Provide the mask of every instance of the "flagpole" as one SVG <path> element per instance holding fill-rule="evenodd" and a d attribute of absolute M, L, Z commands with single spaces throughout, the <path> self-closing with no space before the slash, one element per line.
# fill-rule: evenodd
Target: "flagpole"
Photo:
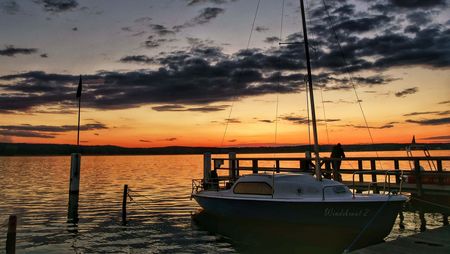
<path fill-rule="evenodd" d="M 80 126 L 80 117 L 81 101 L 81 95 L 78 99 L 78 122 L 77 137 L 77 148 L 79 152 L 79 142 Z"/>
<path fill-rule="evenodd" d="M 76 96 L 78 99 L 78 116 L 77 133 L 77 152 L 80 152 L 79 145 L 80 126 L 80 122 L 81 106 L 81 101 L 82 83 L 82 78 L 80 74 L 79 82 L 77 90 Z"/>

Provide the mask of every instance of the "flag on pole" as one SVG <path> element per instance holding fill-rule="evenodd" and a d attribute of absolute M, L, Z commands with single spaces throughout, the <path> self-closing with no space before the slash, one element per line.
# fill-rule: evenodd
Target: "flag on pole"
<path fill-rule="evenodd" d="M 82 78 L 80 74 L 78 87 L 77 89 L 76 98 L 80 98 L 81 97 L 82 87 Z"/>

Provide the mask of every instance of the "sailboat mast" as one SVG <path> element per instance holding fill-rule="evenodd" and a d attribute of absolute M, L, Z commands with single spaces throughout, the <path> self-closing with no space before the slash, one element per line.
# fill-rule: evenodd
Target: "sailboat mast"
<path fill-rule="evenodd" d="M 310 62 L 309 47 L 307 34 L 305 14 L 304 5 L 303 0 L 300 0 L 302 19 L 302 24 L 304 40 L 305 52 L 307 64 L 308 83 L 309 87 L 309 91 L 311 107 L 311 111 L 313 131 L 314 142 L 315 164 L 315 172 L 317 180 L 321 180 L 320 163 L 319 151 L 318 140 L 317 128 L 315 110 L 314 100 L 314 96 L 312 82 L 311 66 Z"/>

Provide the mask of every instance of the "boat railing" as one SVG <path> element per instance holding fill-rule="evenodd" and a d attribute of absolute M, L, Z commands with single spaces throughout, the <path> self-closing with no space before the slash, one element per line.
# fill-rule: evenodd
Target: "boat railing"
<path fill-rule="evenodd" d="M 192 184 L 191 197 L 193 196 L 192 195 L 204 190 L 212 190 L 217 191 L 225 189 L 228 189 L 230 184 L 228 178 L 220 177 L 216 178 L 218 179 L 192 179 Z"/>
<path fill-rule="evenodd" d="M 383 186 L 383 194 L 387 194 L 390 195 L 394 193 L 391 190 L 391 177 L 389 176 L 396 176 L 400 175 L 402 179 L 403 174 L 403 170 L 399 171 L 386 170 L 382 172 L 379 172 L 371 170 L 365 170 L 361 171 L 357 171 L 353 172 L 352 177 L 352 188 L 353 198 L 355 195 L 356 190 L 357 192 L 355 177 L 357 175 L 362 175 L 367 174 L 374 175 L 372 174 L 379 175 L 383 174 L 384 176 L 384 181 L 382 182 Z M 373 193 L 379 193 L 378 186 L 381 183 L 377 181 L 367 182 L 367 194 L 370 194 L 371 189 Z M 401 193 L 402 187 L 402 182 L 403 182 L 401 179 L 400 184 L 399 191 L 394 194 L 398 194 Z M 375 187 L 375 190 L 372 190 L 372 187 Z"/>

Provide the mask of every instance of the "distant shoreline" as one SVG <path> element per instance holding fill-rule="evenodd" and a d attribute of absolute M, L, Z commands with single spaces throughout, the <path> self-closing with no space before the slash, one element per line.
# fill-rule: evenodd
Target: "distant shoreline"
<path fill-rule="evenodd" d="M 228 147 L 224 148 L 210 147 L 197 147 L 175 146 L 147 148 L 130 148 L 108 145 L 103 146 L 80 146 L 80 152 L 84 155 L 177 155 L 202 154 L 208 152 L 215 154 L 226 154 L 230 152 L 234 152 L 242 154 L 257 153 L 302 153 L 313 148 L 308 145 L 269 147 Z M 78 151 L 76 145 L 58 144 L 39 144 L 17 143 L 0 143 L 0 156 L 66 156 Z M 368 151 L 404 151 L 406 146 L 411 145 L 409 144 L 385 143 L 387 144 L 353 144 L 343 145 L 345 150 L 349 152 Z M 450 143 L 432 143 L 428 144 L 422 143 L 430 150 L 450 150 Z M 323 145 L 319 148 L 321 152 L 330 152 L 333 145 Z"/>

